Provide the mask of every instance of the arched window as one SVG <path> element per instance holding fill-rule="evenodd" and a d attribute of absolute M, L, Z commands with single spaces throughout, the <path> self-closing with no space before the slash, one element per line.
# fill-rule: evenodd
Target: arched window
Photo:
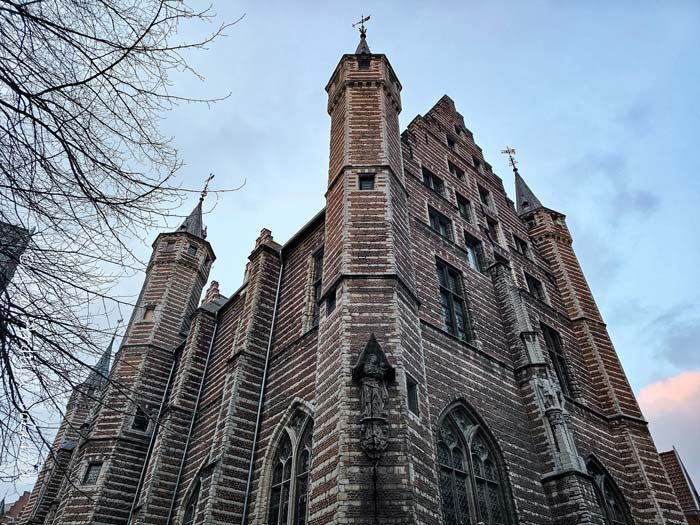
<path fill-rule="evenodd" d="M 300 411 L 292 420 L 290 426 L 284 429 L 276 449 L 271 467 L 270 499 L 267 525 L 305 525 L 307 521 L 309 486 L 309 473 L 311 461 L 313 420 Z"/>
<path fill-rule="evenodd" d="M 487 525 L 505 525 L 511 523 L 509 510 L 506 505 L 508 494 L 505 481 L 501 471 L 498 453 L 488 434 L 462 406 L 456 406 L 447 412 L 440 422 L 437 440 L 437 457 L 440 471 L 439 478 L 442 511 L 445 525 L 474 525 L 481 522 Z"/>
<path fill-rule="evenodd" d="M 590 457 L 586 463 L 588 473 L 592 478 L 598 504 L 607 525 L 631 525 L 634 523 L 631 518 L 625 499 L 615 482 L 602 465 L 595 457 Z"/>
<path fill-rule="evenodd" d="M 196 511 L 198 500 L 199 500 L 200 484 L 201 483 L 197 482 L 188 499 L 185 509 L 183 521 L 183 525 L 193 525 L 196 515 Z"/>

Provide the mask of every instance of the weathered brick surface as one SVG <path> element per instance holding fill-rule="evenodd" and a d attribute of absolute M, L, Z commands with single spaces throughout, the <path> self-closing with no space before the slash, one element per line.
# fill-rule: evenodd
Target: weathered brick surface
<path fill-rule="evenodd" d="M 272 463 L 277 443 L 299 421 L 314 420 L 308 524 L 442 523 L 436 451 L 438 426 L 447 410 L 460 404 L 467 407 L 496 448 L 497 469 L 502 474 L 510 523 L 546 524 L 605 523 L 584 460 L 594 456 L 619 487 L 635 523 L 686 523 L 572 247 L 572 239 L 561 214 L 543 207 L 519 216 L 450 98 L 445 96 L 424 116 L 417 115 L 401 135 L 398 126 L 401 86 L 385 55 L 344 55 L 327 86 L 331 124 L 326 207 L 282 247 L 263 229 L 249 258 L 243 286 L 223 302 L 212 292 L 200 309 L 196 309 L 213 255 L 205 241 L 180 232 L 158 237 L 139 305 L 159 304 L 154 322 L 143 321 L 137 309 L 111 373 L 127 386 L 128 393 L 107 389 L 108 409 L 99 410 L 73 450 L 59 448 L 71 431 L 69 422 L 85 418 L 91 404 L 74 399 L 56 440 L 57 459 L 78 486 L 87 461 L 105 461 L 98 484 L 73 488 L 47 461 L 31 499 L 33 523 L 125 523 L 133 505 L 132 523 L 182 523 L 189 502 L 197 500 L 194 523 L 268 523 Z M 388 388 L 388 446 L 375 468 L 360 446 L 361 389 L 352 379 L 352 368 L 373 333 L 397 374 Z M 460 271 L 473 335 L 467 343 L 444 330 L 436 266 L 438 259 Z M 543 324 L 559 332 L 571 386 L 569 395 L 545 406 L 541 387 L 557 380 L 541 328 Z M 130 431 L 134 398 L 161 414 L 158 427 L 142 434 Z M 314 326 L 313 259 L 324 249 L 319 322 Z M 451 220 L 453 235 L 446 239 L 430 227 L 429 208 Z M 472 269 L 467 260 L 466 237 L 482 242 L 482 268 Z M 418 415 L 408 410 L 406 377 L 418 383 Z M 445 182 L 441 195 L 423 185 L 423 167 Z M 528 292 L 525 273 L 542 282 L 544 300 Z M 359 190 L 359 175 L 375 174 L 374 190 Z M 457 196 L 471 204 L 470 217 L 459 216 Z M 516 250 L 513 234 L 529 243 L 527 255 Z M 185 253 L 189 241 L 200 247 L 195 259 Z M 497 238 L 488 233 L 488 221 L 498 221 Z M 490 194 L 490 205 L 482 204 L 480 192 Z M 165 249 L 166 240 L 176 240 L 175 250 Z M 328 310 L 330 294 L 335 294 L 335 309 Z"/>

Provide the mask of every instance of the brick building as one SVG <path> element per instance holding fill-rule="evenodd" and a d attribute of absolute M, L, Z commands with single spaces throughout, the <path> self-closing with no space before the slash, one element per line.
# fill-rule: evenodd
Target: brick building
<path fill-rule="evenodd" d="M 682 512 L 574 252 L 564 214 L 544 206 L 515 171 L 515 202 L 511 202 L 449 96 L 444 96 L 425 115 L 414 118 L 402 133 L 399 128 L 401 85 L 386 56 L 372 53 L 363 34 L 356 52 L 342 56 L 327 85 L 331 133 L 326 206 L 282 246 L 263 229 L 248 259 L 243 286 L 226 298 L 213 282 L 199 301 L 215 256 L 202 223 L 201 202 L 178 230 L 157 236 L 139 300 L 106 381 L 109 352 L 72 400 L 52 451 L 33 492 L 23 523 L 196 524 L 200 523 L 285 524 L 572 524 L 686 523 Z"/>
<path fill-rule="evenodd" d="M 689 524 L 690 525 L 700 525 L 700 497 L 682 461 L 680 456 L 674 446 L 672 450 L 660 453 L 660 457 L 665 468 L 672 486 Z"/>

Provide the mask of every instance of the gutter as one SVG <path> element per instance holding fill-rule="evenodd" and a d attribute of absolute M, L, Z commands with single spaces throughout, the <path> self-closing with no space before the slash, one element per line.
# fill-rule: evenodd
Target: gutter
<path fill-rule="evenodd" d="M 258 402 L 255 428 L 249 461 L 249 465 L 241 523 L 242 525 L 246 525 L 248 520 L 248 510 L 250 502 L 250 496 L 252 484 L 255 456 L 260 430 L 262 414 L 262 409 L 266 387 L 269 366 L 275 326 L 277 314 L 284 267 L 283 246 L 278 253 L 280 264 L 279 274 L 272 317 L 266 353 L 265 363 Z"/>

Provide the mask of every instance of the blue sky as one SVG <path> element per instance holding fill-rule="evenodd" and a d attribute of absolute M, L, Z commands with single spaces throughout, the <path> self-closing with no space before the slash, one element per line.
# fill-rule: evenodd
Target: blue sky
<path fill-rule="evenodd" d="M 245 13 L 245 18 L 205 51 L 192 54 L 189 61 L 206 79 L 203 83 L 189 75 L 176 76 L 173 93 L 191 96 L 232 95 L 211 107 L 184 104 L 165 117 L 162 129 L 173 138 L 185 163 L 180 175 L 187 186 L 198 187 L 210 171 L 216 174 L 213 188 L 234 187 L 247 180 L 243 190 L 207 199 L 209 238 L 218 256 L 212 275 L 227 295 L 240 285 L 246 259 L 261 228 L 266 227 L 283 243 L 323 206 L 328 162 L 329 123 L 324 87 L 342 54 L 354 51 L 359 36 L 350 23 L 369 13 L 368 41 L 373 52 L 387 54 L 403 86 L 402 128 L 418 114 L 424 114 L 444 94 L 449 94 L 512 197 L 512 173 L 500 151 L 506 144 L 517 148 L 520 172 L 544 204 L 565 213 L 574 237 L 574 246 L 635 392 L 651 387 L 665 402 L 651 404 L 646 412 L 660 450 L 676 446 L 700 484 L 700 452 L 693 437 L 700 434 L 700 236 L 698 232 L 700 96 L 700 3 L 692 1 L 546 2 L 393 2 L 372 3 L 232 2 L 218 0 L 212 5 L 220 20 L 232 21 Z M 183 38 L 201 35 L 202 26 L 182 27 Z M 137 293 L 141 278 L 125 281 L 123 291 Z M 682 376 L 685 390 L 674 386 Z"/>

